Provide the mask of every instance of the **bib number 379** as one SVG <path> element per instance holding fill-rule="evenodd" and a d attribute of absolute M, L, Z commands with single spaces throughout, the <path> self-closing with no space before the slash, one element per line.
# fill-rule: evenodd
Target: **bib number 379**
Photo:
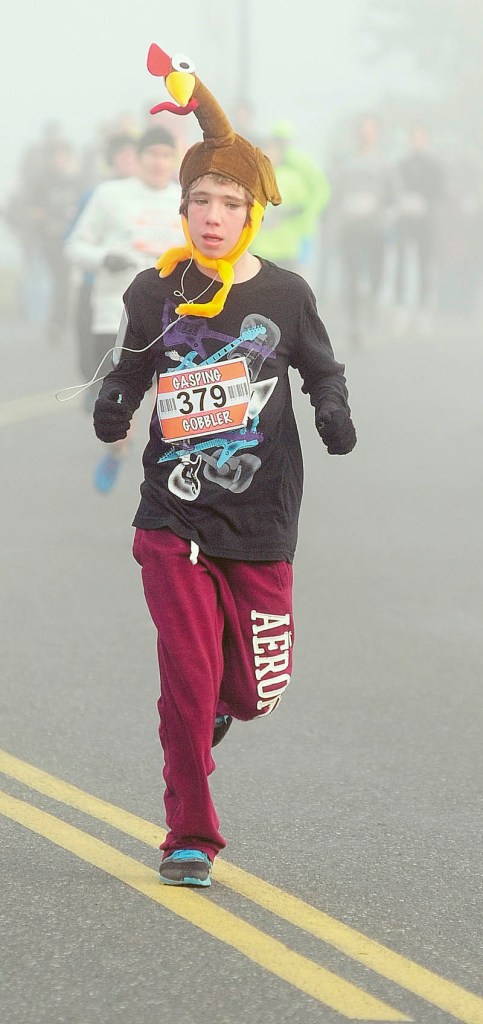
<path fill-rule="evenodd" d="M 193 367 L 179 372 L 160 374 L 158 381 L 157 410 L 163 438 L 166 442 L 198 437 L 242 427 L 246 425 L 250 395 L 250 382 L 246 362 L 243 357 L 227 361 L 214 366 Z"/>

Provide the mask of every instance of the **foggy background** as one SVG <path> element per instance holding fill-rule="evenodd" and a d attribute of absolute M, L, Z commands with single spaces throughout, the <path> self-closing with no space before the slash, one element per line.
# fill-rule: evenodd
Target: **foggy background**
<path fill-rule="evenodd" d="M 464 209 L 459 229 L 466 240 L 467 219 L 481 216 L 483 74 L 478 50 L 483 28 L 482 0 L 342 0 L 336 3 L 302 0 L 290 8 L 269 0 L 257 6 L 252 0 L 188 0 L 181 6 L 144 0 L 135 6 L 122 0 L 65 4 L 58 0 L 48 0 L 40 7 L 32 1 L 26 5 L 11 5 L 4 18 L 0 55 L 3 106 L 3 143 L 0 156 L 0 206 L 4 212 L 17 185 L 22 159 L 49 125 L 71 142 L 81 170 L 89 154 L 113 129 L 127 125 L 141 131 L 149 122 L 149 106 L 165 98 L 165 85 L 146 71 L 146 54 L 153 40 L 169 53 L 182 51 L 194 59 L 198 74 L 219 99 L 238 130 L 261 142 L 281 118 L 291 122 L 294 144 L 311 156 L 324 172 L 329 172 L 335 156 L 349 146 L 356 118 L 369 111 L 380 119 L 383 146 L 388 159 L 397 160 L 405 150 L 409 125 L 422 118 L 430 128 L 432 149 L 445 165 L 447 182 Z M 0 313 L 15 302 L 8 269 L 18 262 L 18 243 L 4 216 L 0 225 L 0 270 L 6 272 Z M 181 149 L 197 139 L 200 131 L 195 118 L 177 119 L 167 114 L 165 125 L 182 136 Z M 241 103 L 251 109 L 248 125 L 237 119 Z M 311 283 L 318 289 L 316 252 Z"/>
<path fill-rule="evenodd" d="M 150 0 L 140 0 L 135 9 L 125 0 L 65 4 L 60 0 L 47 0 L 40 9 L 32 0 L 26 5 L 10 6 L 1 45 L 2 94 L 9 97 L 3 112 L 4 136 L 1 159 L 2 187 L 10 181 L 18 154 L 35 136 L 46 119 L 59 120 L 69 136 L 79 145 L 88 142 L 100 121 L 126 111 L 144 117 L 155 99 L 164 97 L 164 82 L 154 80 L 145 68 L 149 43 L 156 42 L 169 53 L 182 51 L 192 57 L 200 75 L 227 109 L 241 94 L 255 103 L 260 130 L 266 129 L 274 118 L 286 116 L 300 123 L 301 140 L 308 144 L 312 128 L 316 133 L 309 146 L 316 154 L 326 130 L 343 109 L 359 103 L 362 83 L 358 34 L 363 3 L 359 0 L 344 0 L 336 5 L 305 0 L 294 7 L 292 16 L 273 0 L 257 5 L 251 0 L 186 0 L 182 6 Z M 370 96 L 371 83 L 363 85 Z"/>
<path fill-rule="evenodd" d="M 4 16 L 0 55 L 3 104 L 3 142 L 0 160 L 2 189 L 10 183 L 20 150 L 33 140 L 45 119 L 56 119 L 79 146 L 88 142 L 99 123 L 126 110 L 140 117 L 158 93 L 164 95 L 164 84 L 153 79 L 146 70 L 146 53 L 151 42 L 156 41 L 169 53 L 181 51 L 192 56 L 200 75 L 228 109 L 240 96 L 255 103 L 257 127 L 265 131 L 275 117 L 287 116 L 296 123 L 298 141 L 322 159 L 331 127 L 347 112 L 370 106 L 387 109 L 391 103 L 418 104 L 435 118 L 445 137 L 460 129 L 464 142 L 482 142 L 477 113 L 481 107 L 482 75 L 478 53 L 483 23 L 482 0 L 406 0 L 340 0 L 336 3 L 302 0 L 286 9 L 273 0 L 255 6 L 254 0 L 188 0 L 181 6 L 149 0 L 140 0 L 135 9 L 125 0 L 105 0 L 100 4 L 46 0 L 40 7 L 31 0 L 25 5 L 10 5 Z"/>

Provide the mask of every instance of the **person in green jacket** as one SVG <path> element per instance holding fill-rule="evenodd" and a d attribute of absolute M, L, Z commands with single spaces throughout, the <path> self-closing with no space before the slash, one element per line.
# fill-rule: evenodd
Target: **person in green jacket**
<path fill-rule="evenodd" d="M 293 129 L 288 121 L 276 123 L 262 147 L 276 169 L 277 179 L 283 200 L 283 207 L 265 214 L 263 236 L 257 239 L 257 251 L 261 256 L 274 261 L 286 268 L 306 275 L 317 234 L 320 217 L 330 201 L 331 189 L 327 178 L 310 156 L 293 145 Z"/>

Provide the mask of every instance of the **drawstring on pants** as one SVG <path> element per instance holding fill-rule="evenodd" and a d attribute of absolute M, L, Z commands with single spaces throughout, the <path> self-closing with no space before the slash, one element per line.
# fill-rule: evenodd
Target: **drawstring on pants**
<path fill-rule="evenodd" d="M 196 565 L 198 561 L 199 545 L 195 542 L 192 539 L 190 543 L 191 548 L 190 553 L 190 560 L 193 565 Z"/>

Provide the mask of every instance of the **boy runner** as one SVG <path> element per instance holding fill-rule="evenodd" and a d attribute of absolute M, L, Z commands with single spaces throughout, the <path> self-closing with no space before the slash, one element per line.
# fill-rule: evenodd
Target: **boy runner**
<path fill-rule="evenodd" d="M 194 72 L 191 61 L 180 55 L 171 59 L 154 45 L 148 59 L 148 68 L 163 78 L 181 113 L 194 110 L 205 137 L 187 151 L 180 168 L 182 224 L 187 246 L 167 251 L 154 268 L 138 275 L 125 294 L 127 325 L 118 340 L 119 364 L 105 379 L 93 413 L 96 435 L 110 444 L 126 435 L 132 416 L 156 375 L 159 389 L 145 452 L 140 504 L 135 517 L 134 557 L 140 563 L 147 606 L 157 629 L 161 690 L 159 702 L 160 737 L 164 752 L 165 805 L 168 834 L 162 846 L 161 879 L 164 884 L 209 886 L 213 860 L 225 845 L 207 781 L 215 766 L 210 749 L 225 735 L 233 719 L 248 720 L 266 715 L 276 708 L 290 680 L 294 632 L 292 608 L 292 570 L 302 489 L 302 455 L 290 397 L 288 366 L 297 367 L 315 410 L 315 424 L 330 454 L 346 454 L 357 441 L 350 415 L 343 366 L 336 361 L 310 288 L 302 278 L 248 252 L 261 223 L 266 202 L 281 203 L 274 173 L 268 158 L 233 131 L 222 110 Z M 175 109 L 171 102 L 153 109 Z"/>

